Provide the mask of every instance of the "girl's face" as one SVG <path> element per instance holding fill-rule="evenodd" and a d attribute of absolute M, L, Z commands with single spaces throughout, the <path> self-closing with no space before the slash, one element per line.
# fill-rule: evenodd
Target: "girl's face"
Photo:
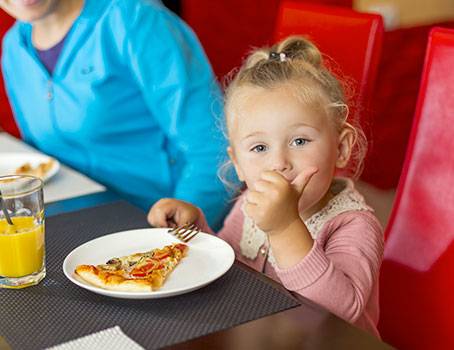
<path fill-rule="evenodd" d="M 251 87 L 242 88 L 246 93 L 239 97 L 227 112 L 228 124 L 231 147 L 228 151 L 240 179 L 246 182 L 248 188 L 254 189 L 254 183 L 259 179 L 262 172 L 268 170 L 279 172 L 291 183 L 303 170 L 309 167 L 315 167 L 319 170 L 311 179 L 304 191 L 304 195 L 300 198 L 299 207 L 301 212 L 311 214 L 316 211 L 327 193 L 334 175 L 336 168 L 346 167 L 354 137 L 353 133 L 349 128 L 339 133 L 336 129 L 334 124 L 324 112 L 309 108 L 302 103 L 293 93 L 291 88 L 282 86 L 273 90 Z"/>
<path fill-rule="evenodd" d="M 35 21 L 39 20 L 43 18 L 53 11 L 56 5 L 60 0 L 0 0 L 0 8 L 1 8 L 10 15 L 18 20 L 31 23 Z"/>

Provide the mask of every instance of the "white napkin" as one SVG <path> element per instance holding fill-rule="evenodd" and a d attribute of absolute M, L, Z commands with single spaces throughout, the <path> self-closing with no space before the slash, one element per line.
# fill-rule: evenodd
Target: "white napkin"
<path fill-rule="evenodd" d="M 51 347 L 45 350 L 78 350 L 82 349 L 99 350 L 122 350 L 126 349 L 131 350 L 145 350 L 145 349 L 123 333 L 119 326 L 115 326 L 74 340 L 69 341 L 65 343 Z"/>

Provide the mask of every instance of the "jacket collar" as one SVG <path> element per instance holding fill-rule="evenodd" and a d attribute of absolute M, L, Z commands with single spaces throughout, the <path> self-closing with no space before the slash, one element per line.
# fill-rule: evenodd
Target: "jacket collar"
<path fill-rule="evenodd" d="M 57 65 L 54 70 L 54 74 L 64 71 L 71 60 L 71 58 L 82 44 L 86 41 L 87 36 L 91 33 L 93 28 L 101 16 L 107 6 L 111 5 L 111 0 L 84 0 L 83 8 L 79 16 L 74 22 L 66 36 L 64 47 L 58 60 Z M 32 25 L 27 22 L 22 22 L 18 21 L 17 23 L 20 39 L 20 45 L 28 51 L 32 56 L 36 56 L 35 50 L 32 43 Z"/>

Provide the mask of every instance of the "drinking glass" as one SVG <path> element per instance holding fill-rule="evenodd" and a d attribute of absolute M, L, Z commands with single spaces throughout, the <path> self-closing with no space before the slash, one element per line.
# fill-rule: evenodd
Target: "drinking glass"
<path fill-rule="evenodd" d="M 25 175 L 0 176 L 0 288 L 21 288 L 37 284 L 45 277 L 45 243 L 43 189 L 43 181 L 37 177 Z"/>

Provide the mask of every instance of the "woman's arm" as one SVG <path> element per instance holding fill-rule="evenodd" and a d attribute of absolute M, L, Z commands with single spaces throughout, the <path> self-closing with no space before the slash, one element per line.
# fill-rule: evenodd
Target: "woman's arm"
<path fill-rule="evenodd" d="M 217 118 L 222 117 L 222 96 L 208 61 L 195 35 L 182 21 L 159 5 L 136 5 L 136 11 L 130 17 L 125 49 L 134 75 L 140 87 L 149 110 L 157 121 L 167 138 L 167 142 L 164 146 L 168 154 L 170 162 L 174 168 L 175 191 L 173 197 L 193 203 L 201 208 L 207 216 L 209 223 L 217 228 L 228 209 L 228 194 L 223 184 L 217 177 L 217 170 L 225 157 L 226 142 L 217 124 Z"/>

